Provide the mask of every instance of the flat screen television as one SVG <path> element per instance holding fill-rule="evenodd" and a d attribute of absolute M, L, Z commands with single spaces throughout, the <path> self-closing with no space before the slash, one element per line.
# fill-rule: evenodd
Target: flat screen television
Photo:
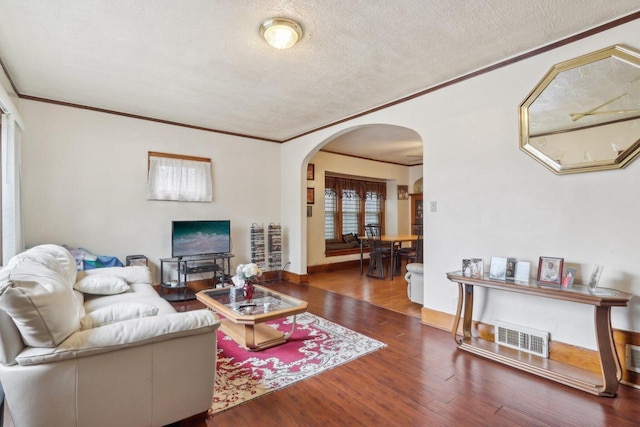
<path fill-rule="evenodd" d="M 230 220 L 196 220 L 192 221 L 172 221 L 172 257 L 181 257 L 214 254 L 229 253 L 231 249 Z"/>

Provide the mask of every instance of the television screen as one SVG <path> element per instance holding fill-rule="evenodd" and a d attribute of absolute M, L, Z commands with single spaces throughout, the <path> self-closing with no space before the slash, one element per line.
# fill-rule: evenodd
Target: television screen
<path fill-rule="evenodd" d="M 198 221 L 172 221 L 172 257 L 180 257 L 198 255 L 227 253 L 231 251 L 230 220 L 202 220 Z"/>

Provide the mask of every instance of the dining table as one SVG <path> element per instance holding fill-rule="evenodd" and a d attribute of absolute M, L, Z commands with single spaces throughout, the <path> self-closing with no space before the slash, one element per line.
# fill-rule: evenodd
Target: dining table
<path fill-rule="evenodd" d="M 390 258 L 393 264 L 395 246 L 396 244 L 400 245 L 404 242 L 413 242 L 418 240 L 418 236 L 411 234 L 400 234 L 396 235 L 381 235 L 380 240 L 391 244 L 391 249 Z M 364 246 L 364 241 L 368 240 L 373 238 L 365 236 L 359 236 L 358 238 L 360 242 L 360 274 L 363 274 Z M 390 268 L 390 279 L 393 280 L 394 278 L 394 272 L 395 268 Z"/>

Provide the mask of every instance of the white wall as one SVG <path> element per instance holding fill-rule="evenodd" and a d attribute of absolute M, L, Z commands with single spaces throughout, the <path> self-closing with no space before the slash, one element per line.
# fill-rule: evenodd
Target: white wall
<path fill-rule="evenodd" d="M 323 152 L 319 152 L 309 161 L 315 165 L 315 179 L 307 182 L 307 187 L 315 187 L 315 203 L 313 207 L 313 216 L 307 219 L 307 266 L 319 265 L 350 260 L 359 259 L 359 255 L 347 255 L 336 257 L 325 257 L 324 224 L 324 182 L 326 172 L 346 174 L 362 177 L 388 180 L 387 199 L 385 203 L 385 227 L 388 233 L 394 234 L 398 232 L 409 233 L 410 229 L 410 215 L 409 200 L 397 200 L 397 185 L 409 185 L 409 167 L 367 160 Z"/>
<path fill-rule="evenodd" d="M 31 101 L 21 100 L 20 110 L 28 126 L 23 139 L 23 202 L 25 241 L 27 247 L 42 243 L 55 243 L 83 247 L 97 254 L 118 256 L 123 262 L 128 254 L 145 254 L 154 265 L 159 265 L 159 258 L 171 256 L 170 239 L 171 221 L 190 219 L 231 219 L 234 264 L 249 262 L 249 228 L 253 222 L 268 224 L 280 221 L 280 148 L 278 144 L 236 137 L 90 111 Z M 146 201 L 147 151 L 156 151 L 212 158 L 213 176 L 213 203 Z"/>
<path fill-rule="evenodd" d="M 374 123 L 386 123 L 415 129 L 424 141 L 424 201 L 438 201 L 438 212 L 425 212 L 425 307 L 454 314 L 458 286 L 445 279 L 446 272 L 460 269 L 463 257 L 482 257 L 487 268 L 491 256 L 509 256 L 531 262 L 535 271 L 539 256 L 564 257 L 567 263 L 578 268 L 578 282 L 586 277 L 596 263 L 605 265 L 601 285 L 640 295 L 640 274 L 637 263 L 639 230 L 637 224 L 640 208 L 637 185 L 640 180 L 640 159 L 621 170 L 557 176 L 519 150 L 518 106 L 552 65 L 614 44 L 625 44 L 640 51 L 640 21 L 635 21 L 608 31 L 389 108 L 316 132 L 283 145 L 283 164 L 303 164 L 325 140 L 349 127 Z M 595 349 L 592 308 L 576 304 L 498 292 L 477 292 L 475 317 L 490 324 L 499 319 L 550 331 L 553 339 Z M 293 215 L 301 193 L 299 171 L 282 170 L 290 179 L 283 181 L 283 219 L 294 234 L 303 235 L 304 224 Z M 640 332 L 640 306 L 636 297 L 629 308 L 613 308 L 613 327 Z M 304 250 L 300 249 L 301 258 L 291 254 L 294 269 L 304 270 Z"/>

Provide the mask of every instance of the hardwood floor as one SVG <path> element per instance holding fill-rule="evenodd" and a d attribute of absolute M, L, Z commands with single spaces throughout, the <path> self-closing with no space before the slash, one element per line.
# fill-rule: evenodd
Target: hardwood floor
<path fill-rule="evenodd" d="M 361 277 L 358 270 L 312 274 L 308 286 L 282 282 L 268 284 L 274 289 L 309 301 L 309 311 L 386 343 L 388 347 L 316 376 L 213 416 L 201 426 L 251 425 L 270 426 L 371 426 L 601 426 L 637 426 L 640 419 L 640 390 L 624 386 L 619 387 L 617 398 L 597 397 L 458 351 L 449 333 L 422 325 L 419 318 L 420 305 L 407 302 L 403 278 L 392 281 Z"/>
<path fill-rule="evenodd" d="M 410 301 L 407 295 L 407 283 L 403 274 L 397 275 L 393 280 L 372 278 L 360 273 L 358 268 L 330 272 L 316 273 L 309 275 L 309 286 L 318 288 L 342 295 L 352 297 L 379 306 L 420 319 L 421 315 L 421 305 Z"/>
<path fill-rule="evenodd" d="M 598 397 L 459 351 L 448 332 L 420 324 L 420 306 L 409 302 L 406 296 L 406 284 L 401 276 L 393 281 L 368 278 L 355 269 L 335 272 L 311 274 L 309 286 L 282 282 L 266 284 L 274 289 L 308 301 L 309 311 L 388 344 L 385 348 L 270 394 L 260 397 L 196 423 L 178 422 L 174 426 L 218 427 L 240 425 L 258 425 L 262 427 L 317 426 L 577 426 L 583 427 L 620 426 L 638 426 L 640 418 L 640 390 L 621 385 L 615 398 Z M 198 301 L 176 304 L 179 310 L 202 308 Z M 5 407 L 5 426 L 13 426 Z"/>

